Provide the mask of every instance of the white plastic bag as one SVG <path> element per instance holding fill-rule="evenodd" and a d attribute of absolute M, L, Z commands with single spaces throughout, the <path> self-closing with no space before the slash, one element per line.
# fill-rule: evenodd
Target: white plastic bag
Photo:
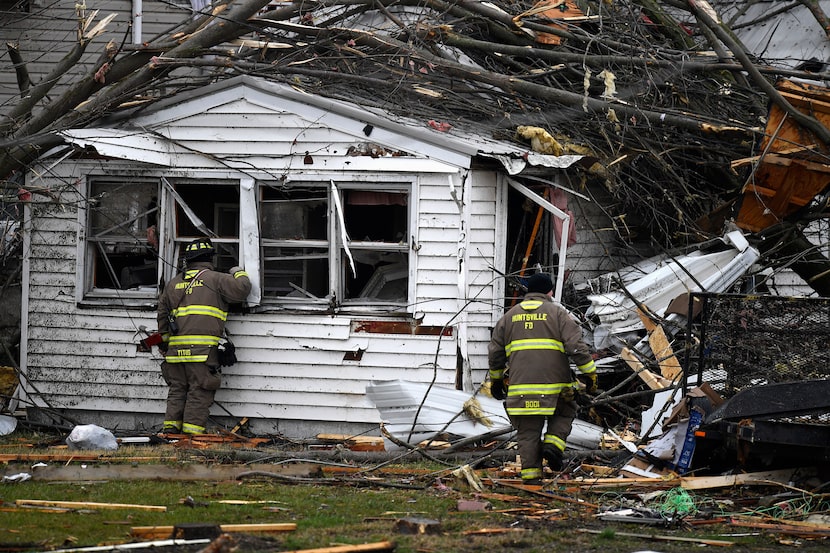
<path fill-rule="evenodd" d="M 118 444 L 114 435 L 109 431 L 101 427 L 91 424 L 89 425 L 81 425 L 75 426 L 66 440 L 69 449 L 92 449 L 117 450 Z"/>

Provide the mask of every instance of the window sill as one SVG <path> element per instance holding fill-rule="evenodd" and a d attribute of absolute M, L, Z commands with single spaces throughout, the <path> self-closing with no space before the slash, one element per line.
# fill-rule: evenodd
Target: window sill
<path fill-rule="evenodd" d="M 82 309 L 120 309 L 149 310 L 156 310 L 157 306 L 157 297 L 153 296 L 148 296 L 138 297 L 134 295 L 124 295 L 120 296 L 110 295 L 88 295 L 78 302 L 78 307 Z"/>

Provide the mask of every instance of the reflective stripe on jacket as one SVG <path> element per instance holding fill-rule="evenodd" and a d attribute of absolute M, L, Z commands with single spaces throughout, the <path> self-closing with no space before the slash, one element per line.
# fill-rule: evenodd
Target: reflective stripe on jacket
<path fill-rule="evenodd" d="M 211 353 L 218 345 L 223 334 L 230 303 L 238 303 L 245 300 L 251 289 L 251 283 L 246 271 L 238 270 L 231 274 L 214 271 L 210 263 L 198 262 L 192 264 L 184 273 L 179 274 L 170 281 L 159 298 L 158 313 L 159 332 L 165 337 L 168 348 L 165 360 L 170 363 L 199 362 L 208 362 Z M 172 315 L 178 328 L 177 332 L 171 332 L 168 315 Z"/>
<path fill-rule="evenodd" d="M 507 395 L 507 412 L 511 415 L 536 415 L 549 416 L 554 413 L 557 398 L 563 389 L 574 385 L 569 357 L 582 373 L 594 372 L 596 368 L 588 346 L 583 340 L 581 328 L 562 307 L 550 301 L 545 294 L 531 293 L 526 295 L 524 300 L 506 312 L 494 327 L 488 351 L 490 379 L 503 378 L 505 368 L 509 365 L 510 374 Z"/>

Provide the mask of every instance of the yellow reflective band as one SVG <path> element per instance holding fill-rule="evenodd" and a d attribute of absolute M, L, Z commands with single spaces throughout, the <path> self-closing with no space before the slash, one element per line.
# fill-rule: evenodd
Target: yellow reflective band
<path fill-rule="evenodd" d="M 511 384 L 509 388 L 509 396 L 530 395 L 555 395 L 560 393 L 564 388 L 572 386 L 570 383 L 555 383 L 551 384 Z"/>
<path fill-rule="evenodd" d="M 503 379 L 504 374 L 505 370 L 503 369 L 490 369 L 489 372 L 489 378 L 498 380 Z"/>
<path fill-rule="evenodd" d="M 508 407 L 506 410 L 508 415 L 525 416 L 529 416 L 533 415 L 540 416 L 552 416 L 555 412 L 555 408 L 542 408 L 538 407 L 534 408 L 515 408 Z"/>
<path fill-rule="evenodd" d="M 182 421 L 165 420 L 163 423 L 163 427 L 166 429 L 172 429 L 181 430 L 182 426 Z"/>
<path fill-rule="evenodd" d="M 188 434 L 203 434 L 205 430 L 205 427 L 188 423 L 184 423 L 182 429 L 183 433 Z"/>
<path fill-rule="evenodd" d="M 534 468 L 521 469 L 521 479 L 524 480 L 536 479 L 542 477 L 542 470 L 539 468 L 532 467 Z"/>
<path fill-rule="evenodd" d="M 165 359 L 167 362 L 172 364 L 177 363 L 187 363 L 185 362 L 203 363 L 207 361 L 208 355 L 195 355 L 183 356 L 175 355 L 167 356 Z"/>
<path fill-rule="evenodd" d="M 171 337 L 169 344 L 170 346 L 193 345 L 214 346 L 219 344 L 221 338 L 210 335 L 182 335 L 180 336 L 176 335 Z"/>
<path fill-rule="evenodd" d="M 505 348 L 505 352 L 508 357 L 513 353 L 517 351 L 528 350 L 554 350 L 564 353 L 564 347 L 561 341 L 553 339 L 526 339 L 522 340 L 516 340 L 509 343 Z"/>
<path fill-rule="evenodd" d="M 553 445 L 561 451 L 565 451 L 564 450 L 566 446 L 566 442 L 560 438 L 554 435 L 549 434 L 545 434 L 544 439 L 544 443 Z"/>
<path fill-rule="evenodd" d="M 587 374 L 592 373 L 596 371 L 596 367 L 595 362 L 592 360 L 587 363 L 583 365 L 578 365 L 577 367 L 582 374 Z"/>
<path fill-rule="evenodd" d="M 234 273 L 233 276 L 234 278 L 238 278 L 243 276 L 248 277 L 248 273 L 246 271 L 242 270 Z"/>
<path fill-rule="evenodd" d="M 175 317 L 182 317 L 192 315 L 201 315 L 214 317 L 226 322 L 227 317 L 227 312 L 215 307 L 207 305 L 191 305 L 174 309 L 172 312 Z"/>
<path fill-rule="evenodd" d="M 537 300 L 525 300 L 520 303 L 521 308 L 525 310 L 534 310 L 539 308 L 544 302 Z"/>

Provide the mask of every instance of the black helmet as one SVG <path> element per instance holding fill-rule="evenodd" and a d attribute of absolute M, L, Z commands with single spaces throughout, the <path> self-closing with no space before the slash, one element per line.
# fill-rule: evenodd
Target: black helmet
<path fill-rule="evenodd" d="M 215 250 L 210 239 L 206 238 L 201 238 L 194 240 L 186 246 L 184 255 L 185 261 L 190 262 L 200 260 L 211 260 L 215 253 Z"/>

